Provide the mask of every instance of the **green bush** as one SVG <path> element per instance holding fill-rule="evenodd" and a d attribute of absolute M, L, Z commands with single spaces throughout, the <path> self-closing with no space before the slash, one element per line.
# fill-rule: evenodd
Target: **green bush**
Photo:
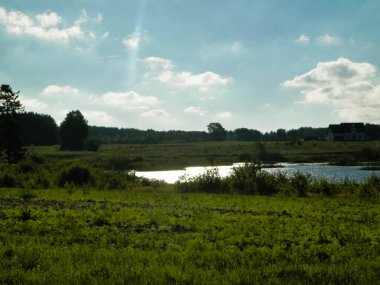
<path fill-rule="evenodd" d="M 132 163 L 130 159 L 125 157 L 118 157 L 114 156 L 109 159 L 107 168 L 111 170 L 115 170 L 120 171 L 130 170 L 132 167 Z"/>
<path fill-rule="evenodd" d="M 205 172 L 198 176 L 189 178 L 187 176 L 183 176 L 177 181 L 175 185 L 176 189 L 180 192 L 195 192 L 218 193 L 224 193 L 229 191 L 228 185 L 225 180 L 221 177 L 217 168 L 212 168 L 210 169 L 206 169 Z"/>
<path fill-rule="evenodd" d="M 85 143 L 85 149 L 89 151 L 94 151 L 94 152 L 98 151 L 100 147 L 100 143 L 99 140 L 93 139 L 88 139 Z"/>
<path fill-rule="evenodd" d="M 113 171 L 98 171 L 97 176 L 97 188 L 101 190 L 123 190 L 127 189 L 130 183 L 129 176 L 129 175 L 124 173 Z"/>
<path fill-rule="evenodd" d="M 330 196 L 337 193 L 337 187 L 336 183 L 330 182 L 325 178 L 320 178 L 313 183 L 310 188 L 310 191 L 316 194 L 320 194 L 326 196 Z"/>
<path fill-rule="evenodd" d="M 242 166 L 233 167 L 232 172 L 228 179 L 230 183 L 231 188 L 236 191 L 241 193 L 248 194 L 254 194 L 259 192 L 258 187 L 258 180 L 260 176 L 263 176 L 261 164 L 260 161 L 256 163 L 246 163 Z"/>
<path fill-rule="evenodd" d="M 93 170 L 86 166 L 78 165 L 75 165 L 68 167 L 61 171 L 58 176 L 58 180 L 57 183 L 59 187 L 63 187 L 68 184 L 74 185 L 77 186 L 94 186 L 96 183 L 95 179 L 93 175 Z"/>
<path fill-rule="evenodd" d="M 296 172 L 289 180 L 292 187 L 295 191 L 298 197 L 299 196 L 306 196 L 309 186 L 311 182 L 311 175 L 306 173 L 307 174 L 304 174 L 300 172 Z"/>
<path fill-rule="evenodd" d="M 0 187 L 5 188 L 12 188 L 17 187 L 17 180 L 15 176 L 13 174 L 9 173 L 4 173 L 0 175 Z"/>
<path fill-rule="evenodd" d="M 362 182 L 360 184 L 357 188 L 357 190 L 356 194 L 361 198 L 365 198 L 378 197 L 380 193 L 380 177 L 378 177 L 374 175 L 368 178 Z"/>

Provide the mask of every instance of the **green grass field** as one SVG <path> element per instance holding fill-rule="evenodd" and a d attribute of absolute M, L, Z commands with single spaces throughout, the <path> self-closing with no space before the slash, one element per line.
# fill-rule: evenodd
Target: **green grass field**
<path fill-rule="evenodd" d="M 98 191 L 86 189 L 33 190 L 26 196 L 24 190 L 10 189 L 0 189 L 0 284 L 237 284 L 377 284 L 380 279 L 380 200 L 371 201 L 348 198 L 331 198 L 315 197 L 301 198 L 208 194 L 180 194 L 167 187 L 161 189 L 151 190 L 136 189 L 132 191 Z"/>
<path fill-rule="evenodd" d="M 291 143 L 264 143 L 225 142 L 176 145 L 105 145 L 97 152 L 77 152 L 59 151 L 58 146 L 29 148 L 27 159 L 16 165 L 0 164 L 0 284 L 264 284 L 380 284 L 380 186 L 378 178 L 373 177 L 361 183 L 346 182 L 308 181 L 307 176 L 299 174 L 289 178 L 269 175 L 259 171 L 257 164 L 246 165 L 233 176 L 223 179 L 211 173 L 173 185 L 140 179 L 124 169 L 174 169 L 192 165 L 227 164 L 246 158 L 275 157 L 290 161 L 318 161 L 318 157 L 333 162 L 339 162 L 336 158 L 345 158 L 340 162 L 357 162 L 367 155 L 373 155 L 379 148 L 379 142 L 348 143 L 328 142 L 306 142 L 300 145 Z M 206 192 L 221 192 L 230 194 L 215 194 Z"/>
<path fill-rule="evenodd" d="M 316 162 L 355 163 L 363 161 L 378 161 L 380 157 L 380 141 L 350 142 L 310 141 L 299 144 L 290 142 L 265 142 L 261 143 L 251 142 L 215 142 L 184 144 L 132 145 L 103 145 L 98 152 L 79 152 L 59 151 L 59 146 L 47 147 L 34 147 L 31 151 L 57 161 L 80 161 L 104 168 L 116 169 L 157 170 L 179 169 L 189 166 L 218 165 L 230 164 L 247 160 L 255 160 L 301 162 Z"/>

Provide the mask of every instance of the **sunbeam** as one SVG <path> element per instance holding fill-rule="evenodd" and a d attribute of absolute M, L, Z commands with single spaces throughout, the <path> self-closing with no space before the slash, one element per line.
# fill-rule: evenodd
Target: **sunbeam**
<path fill-rule="evenodd" d="M 138 73 L 138 67 L 137 63 L 139 56 L 140 49 L 141 43 L 143 39 L 143 23 L 145 14 L 146 0 L 142 0 L 138 8 L 134 32 L 131 34 L 124 44 L 126 45 L 129 50 L 129 54 L 128 65 L 126 73 L 126 80 L 127 86 L 133 86 L 136 81 Z"/>

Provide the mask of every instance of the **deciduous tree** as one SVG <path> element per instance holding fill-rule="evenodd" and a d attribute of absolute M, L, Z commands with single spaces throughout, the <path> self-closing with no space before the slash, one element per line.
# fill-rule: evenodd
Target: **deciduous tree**
<path fill-rule="evenodd" d="M 208 124 L 207 128 L 210 136 L 212 140 L 221 141 L 225 140 L 227 136 L 227 133 L 220 123 L 214 122 L 209 124 Z"/>
<path fill-rule="evenodd" d="M 84 146 L 84 142 L 88 135 L 88 126 L 87 121 L 78 109 L 77 111 L 72 111 L 67 114 L 66 117 L 60 126 L 59 132 L 61 143 L 61 150 L 83 150 Z"/>

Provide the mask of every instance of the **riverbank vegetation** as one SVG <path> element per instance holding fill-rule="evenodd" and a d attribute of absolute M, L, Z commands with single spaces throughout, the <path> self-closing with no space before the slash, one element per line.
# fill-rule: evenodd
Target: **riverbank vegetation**
<path fill-rule="evenodd" d="M 380 159 L 380 141 L 350 142 L 315 141 L 298 143 L 286 142 L 211 142 L 180 144 L 170 144 L 150 145 L 144 144 L 102 145 L 97 152 L 85 151 L 61 151 L 59 146 L 32 147 L 28 149 L 31 154 L 44 157 L 48 161 L 52 161 L 56 164 L 63 162 L 83 162 L 95 167 L 118 170 L 161 170 L 180 169 L 191 166 L 230 165 L 237 162 L 249 162 L 259 160 L 267 163 L 276 162 L 327 162 L 347 165 L 368 162 L 378 163 Z"/>
<path fill-rule="evenodd" d="M 380 178 L 374 177 L 360 183 L 346 181 L 341 183 L 324 180 L 311 180 L 307 174 L 298 173 L 290 177 L 279 174 L 266 174 L 259 163 L 249 163 L 235 169 L 230 177 L 222 178 L 214 169 L 192 179 L 183 178 L 175 185 L 139 178 L 124 169 L 123 161 L 118 165 L 109 164 L 117 154 L 122 157 L 122 148 L 101 149 L 97 152 L 58 151 L 54 146 L 30 149 L 25 159 L 17 164 L 0 164 L 0 283 L 27 284 L 123 284 L 127 283 L 150 284 L 184 283 L 189 284 L 221 284 L 278 283 L 306 284 L 325 283 L 352 284 L 375 284 L 380 276 Z M 139 162 L 149 161 L 146 155 Z"/>

